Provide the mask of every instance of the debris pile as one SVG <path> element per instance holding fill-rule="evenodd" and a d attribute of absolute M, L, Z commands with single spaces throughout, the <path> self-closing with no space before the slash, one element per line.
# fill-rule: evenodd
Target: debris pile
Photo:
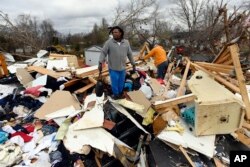
<path fill-rule="evenodd" d="M 236 43 L 224 47 L 212 63 L 202 62 L 191 62 L 188 57 L 182 57 L 180 61 L 170 61 L 166 75 L 164 79 L 155 78 L 155 67 L 151 60 L 147 62 L 139 60 L 149 49 L 145 43 L 136 59 L 137 67 L 136 73 L 131 72 L 132 66 L 127 64 L 127 73 L 122 99 L 113 99 L 107 66 L 100 75 L 97 66 L 85 67 L 79 67 L 76 56 L 70 55 L 49 54 L 43 51 L 39 51 L 36 58 L 6 66 L 5 60 L 1 58 L 2 75 L 0 89 L 1 93 L 0 102 L 0 166 L 28 166 L 43 167 L 47 166 L 60 167 L 78 166 L 82 167 L 105 166 L 122 166 L 126 167 L 137 166 L 145 167 L 150 166 L 229 166 L 229 153 L 233 150 L 249 150 L 250 108 L 248 90 L 239 59 L 239 49 Z M 103 93 L 97 95 L 94 88 L 98 81 L 103 83 Z"/>

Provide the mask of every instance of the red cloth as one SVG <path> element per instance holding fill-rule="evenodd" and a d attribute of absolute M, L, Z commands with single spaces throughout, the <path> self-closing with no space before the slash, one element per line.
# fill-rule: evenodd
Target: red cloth
<path fill-rule="evenodd" d="M 22 126 L 30 133 L 34 131 L 35 127 L 33 124 L 26 124 Z"/>
<path fill-rule="evenodd" d="M 24 142 L 28 142 L 32 140 L 33 137 L 32 137 L 28 135 L 23 132 L 18 132 L 20 131 L 16 132 L 12 134 L 11 133 L 11 137 L 17 136 L 21 136 L 23 138 Z"/>
<path fill-rule="evenodd" d="M 41 92 L 37 89 L 40 89 L 42 86 L 43 88 L 43 85 L 39 85 L 34 87 L 28 88 L 24 91 L 25 94 L 29 94 L 33 95 L 37 97 L 39 96 Z"/>

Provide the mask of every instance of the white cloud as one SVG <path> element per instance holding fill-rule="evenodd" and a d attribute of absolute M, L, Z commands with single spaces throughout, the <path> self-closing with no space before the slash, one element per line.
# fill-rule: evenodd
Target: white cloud
<path fill-rule="evenodd" d="M 117 6 L 118 2 L 117 0 L 10 0 L 1 0 L 1 11 L 8 14 L 13 21 L 18 15 L 23 14 L 29 14 L 36 17 L 41 20 L 46 19 L 50 19 L 54 23 L 54 27 L 59 31 L 64 33 L 73 32 L 71 33 L 80 32 L 88 32 L 92 28 L 94 23 L 100 23 L 102 18 L 111 19 L 113 13 L 116 6 Z"/>
<path fill-rule="evenodd" d="M 23 14 L 29 14 L 36 17 L 41 20 L 50 19 L 54 23 L 54 27 L 60 32 L 65 33 L 72 32 L 70 33 L 86 32 L 90 32 L 95 22 L 96 23 L 99 24 L 102 18 L 106 18 L 107 21 L 111 24 L 113 20 L 114 13 L 117 6 L 119 4 L 123 6 L 130 2 L 130 0 L 1 0 L 0 10 L 9 15 L 13 21 L 18 15 Z M 176 7 L 175 0 L 158 0 L 159 6 L 164 18 L 167 20 L 172 20 L 171 13 L 170 9 Z M 238 1 L 244 1 L 242 0 L 228 0 L 233 5 L 239 3 Z"/>

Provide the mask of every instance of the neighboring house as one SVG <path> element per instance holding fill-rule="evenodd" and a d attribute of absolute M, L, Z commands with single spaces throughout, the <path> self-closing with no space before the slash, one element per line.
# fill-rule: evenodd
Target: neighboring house
<path fill-rule="evenodd" d="M 86 65 L 91 66 L 98 65 L 99 57 L 101 53 L 102 48 L 99 46 L 93 45 L 95 46 L 88 47 L 90 48 L 85 49 L 85 61 Z M 139 53 L 139 51 L 131 51 L 133 52 L 133 56 L 137 56 Z"/>
<path fill-rule="evenodd" d="M 32 51 L 32 47 L 30 46 L 25 46 L 24 50 L 23 48 L 18 48 L 14 51 L 19 54 L 23 54 L 25 49 L 25 53 L 31 53 Z"/>
<path fill-rule="evenodd" d="M 85 61 L 86 65 L 91 66 L 97 65 L 99 60 L 99 58 L 102 48 L 98 46 L 95 45 L 90 47 L 86 49 L 85 50 Z"/>

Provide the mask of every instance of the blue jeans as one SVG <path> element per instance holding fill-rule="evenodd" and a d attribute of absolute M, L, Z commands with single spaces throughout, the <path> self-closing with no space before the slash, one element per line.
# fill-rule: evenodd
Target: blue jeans
<path fill-rule="evenodd" d="M 126 71 L 127 70 L 118 71 L 114 71 L 116 70 L 109 69 L 109 72 L 111 81 L 111 85 L 112 91 L 114 95 L 120 95 L 123 91 L 125 81 Z"/>
<path fill-rule="evenodd" d="M 159 78 L 164 79 L 167 69 L 168 66 L 168 62 L 166 61 L 157 66 L 157 78 Z"/>

